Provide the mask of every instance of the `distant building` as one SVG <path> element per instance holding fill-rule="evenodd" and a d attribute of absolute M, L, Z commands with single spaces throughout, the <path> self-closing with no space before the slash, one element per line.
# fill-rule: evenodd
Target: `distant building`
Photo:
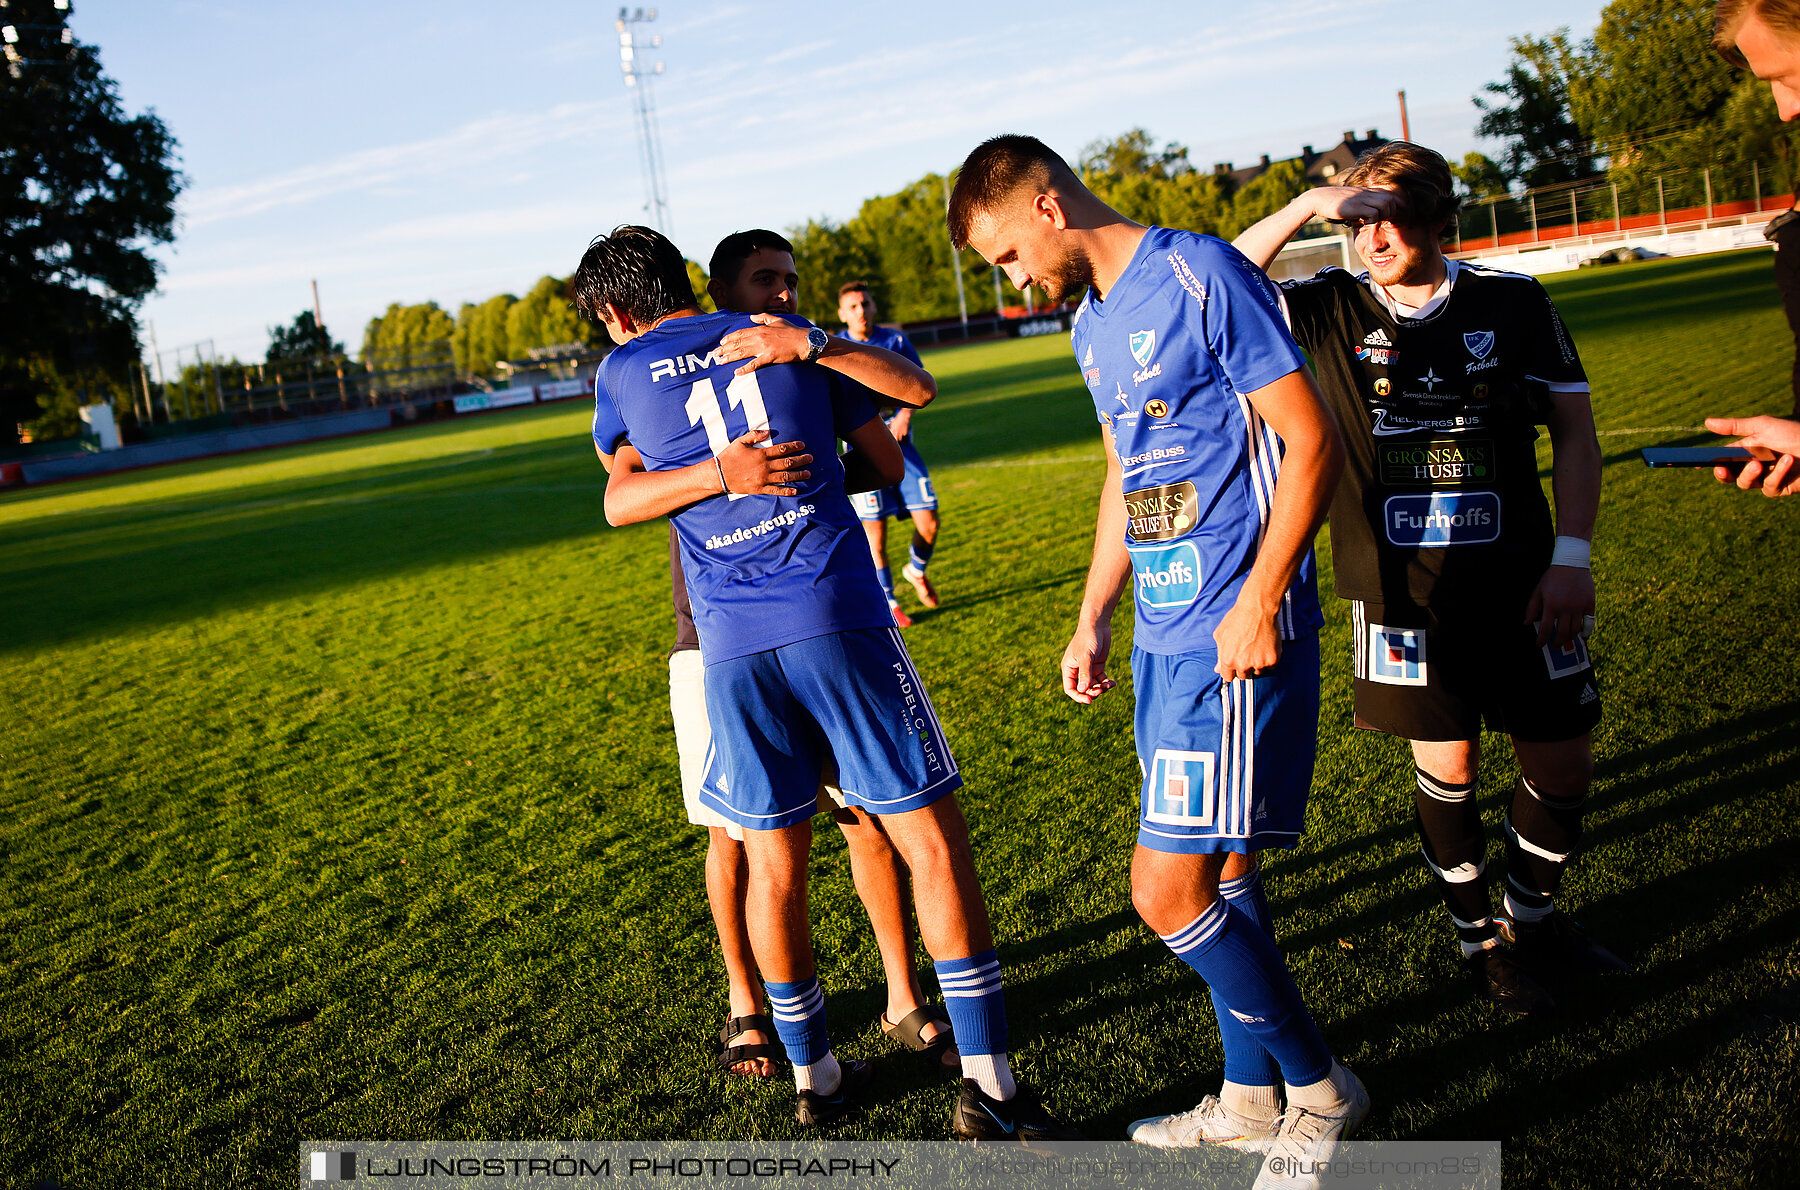
<path fill-rule="evenodd" d="M 1348 170 L 1362 154 L 1389 143 L 1387 139 L 1380 136 L 1377 129 L 1370 128 L 1364 137 L 1358 139 L 1353 130 L 1346 130 L 1338 144 L 1321 153 L 1306 144 L 1298 157 L 1283 160 L 1300 162 L 1310 186 L 1335 185 L 1337 177 Z M 1254 180 L 1276 163 L 1265 153 L 1257 164 L 1240 168 L 1229 162 L 1215 163 L 1214 174 L 1229 177 L 1234 190 Z"/>

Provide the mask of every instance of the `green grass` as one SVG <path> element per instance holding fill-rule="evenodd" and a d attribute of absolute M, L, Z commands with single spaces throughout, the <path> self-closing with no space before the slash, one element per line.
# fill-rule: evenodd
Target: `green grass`
<path fill-rule="evenodd" d="M 703 836 L 683 822 L 666 706 L 667 575 L 662 524 L 606 529 L 585 411 L 576 403 L 0 495 L 0 988 L 0 1175 L 9 1184 L 287 1184 L 300 1139 L 790 1137 L 787 1090 L 714 1076 L 701 1048 L 722 1017 L 722 976 L 701 886 Z M 1593 809 L 1564 901 L 1637 964 L 1632 976 L 1572 988 L 1557 1020 L 1506 1019 L 1463 994 L 1449 928 L 1415 856 L 1404 745 L 1350 729 L 1346 608 L 1329 602 L 1319 771 L 1305 845 L 1268 863 L 1284 952 L 1331 1043 L 1371 1087 L 1377 1139 L 1502 1138 L 1510 1182 L 1557 1186 L 1783 1184 L 1775 1162 L 1800 1155 L 1800 850 L 1797 846 L 1799 501 L 1773 502 L 1637 462 L 1640 445 L 1691 441 L 1704 413 L 1785 408 L 1789 345 L 1764 253 L 1603 269 L 1551 281 L 1593 377 L 1608 469 L 1595 559 L 1606 704 Z M 908 635 L 969 781 L 964 799 L 1006 969 L 1018 1067 L 1097 1138 L 1217 1087 L 1221 1058 L 1205 990 L 1130 912 L 1126 885 L 1137 781 L 1127 696 L 1080 709 L 1059 694 L 1054 670 L 1079 600 L 1102 464 L 1090 406 L 1061 339 L 945 350 L 928 357 L 944 393 L 917 431 L 945 502 L 936 575 L 946 600 Z M 923 1080 L 879 1038 L 880 967 L 833 831 L 814 848 L 814 932 L 840 1050 L 878 1058 L 883 1101 L 845 1133 L 870 1138 L 946 1136 L 950 1089 Z M 1503 741 L 1492 740 L 1482 789 L 1490 824 L 1514 774 Z"/>

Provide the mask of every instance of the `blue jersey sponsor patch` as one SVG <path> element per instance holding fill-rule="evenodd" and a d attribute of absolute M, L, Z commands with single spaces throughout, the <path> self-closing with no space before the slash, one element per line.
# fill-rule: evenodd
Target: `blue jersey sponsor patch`
<path fill-rule="evenodd" d="M 1549 645 L 1542 647 L 1549 678 L 1556 679 L 1591 669 L 1591 665 L 1585 641 L 1581 636 L 1557 645 Z"/>
<path fill-rule="evenodd" d="M 1383 517 L 1387 541 L 1396 546 L 1436 547 L 1489 543 L 1499 540 L 1501 529 L 1501 504 L 1499 496 L 1492 492 L 1436 492 L 1389 496 L 1384 504 Z"/>
<path fill-rule="evenodd" d="M 1159 748 L 1154 751 L 1152 763 L 1147 778 L 1147 791 L 1143 816 L 1149 822 L 1172 826 L 1193 827 L 1212 827 L 1216 818 L 1213 779 L 1216 756 L 1213 752 Z"/>
<path fill-rule="evenodd" d="M 1191 606 L 1199 596 L 1202 581 L 1199 551 L 1192 541 L 1183 541 L 1169 546 L 1155 547 L 1127 545 L 1132 558 L 1138 598 L 1143 606 L 1159 609 L 1169 609 Z"/>

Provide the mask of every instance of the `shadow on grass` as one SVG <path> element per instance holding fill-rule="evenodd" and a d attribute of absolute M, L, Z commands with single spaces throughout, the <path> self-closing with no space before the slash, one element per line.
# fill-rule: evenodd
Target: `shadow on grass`
<path fill-rule="evenodd" d="M 469 453 L 264 483 L 161 501 L 25 519 L 0 527 L 0 548 L 9 558 L 0 586 L 0 619 L 9 625 L 0 652 L 16 652 L 132 628 L 154 628 L 273 600 L 548 544 L 604 536 L 603 475 L 585 439 L 554 439 L 486 449 L 472 436 Z M 1060 360 L 978 372 L 959 378 L 966 400 L 934 410 L 933 458 L 958 462 L 1043 449 L 1095 438 L 1091 413 L 1077 387 L 1072 401 L 1047 401 L 1031 389 L 1070 365 Z M 642 538 L 645 556 L 660 552 L 661 525 L 623 529 Z"/>

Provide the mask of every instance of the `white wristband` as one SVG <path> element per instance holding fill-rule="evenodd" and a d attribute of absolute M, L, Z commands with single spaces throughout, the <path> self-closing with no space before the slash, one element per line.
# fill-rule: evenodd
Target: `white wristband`
<path fill-rule="evenodd" d="M 1550 565 L 1576 567 L 1586 569 L 1591 567 L 1591 543 L 1587 540 L 1569 536 L 1556 536 Z"/>

